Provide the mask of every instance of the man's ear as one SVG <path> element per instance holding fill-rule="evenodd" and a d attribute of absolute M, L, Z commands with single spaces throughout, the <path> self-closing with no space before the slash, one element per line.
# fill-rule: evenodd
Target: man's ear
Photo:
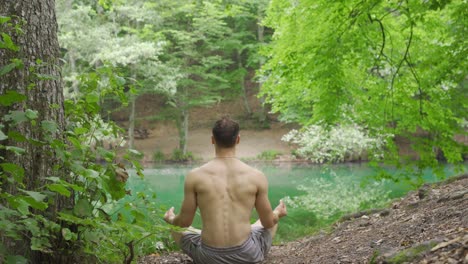
<path fill-rule="evenodd" d="M 213 145 L 215 144 L 215 140 L 214 136 L 211 136 L 211 141 Z"/>
<path fill-rule="evenodd" d="M 241 134 L 237 135 L 236 144 L 239 144 L 240 142 L 240 135 Z"/>

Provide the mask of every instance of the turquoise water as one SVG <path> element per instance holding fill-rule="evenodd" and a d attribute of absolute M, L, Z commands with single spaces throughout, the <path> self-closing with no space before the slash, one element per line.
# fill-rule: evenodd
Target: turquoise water
<path fill-rule="evenodd" d="M 376 182 L 372 176 L 376 175 L 376 171 L 365 164 L 347 164 L 322 166 L 318 165 L 300 165 L 288 163 L 280 164 L 250 164 L 265 173 L 269 182 L 269 198 L 274 208 L 279 200 L 285 197 L 293 197 L 305 195 L 305 191 L 298 190 L 298 186 L 309 188 L 311 193 L 317 198 L 330 200 L 321 200 L 322 206 L 318 209 L 312 210 L 299 207 L 288 206 L 288 216 L 281 221 L 276 241 L 291 240 L 308 234 L 321 228 L 325 228 L 340 217 L 342 212 L 328 217 L 323 217 L 327 212 L 327 204 L 335 204 L 333 191 L 341 192 L 338 188 L 343 188 L 343 186 L 356 185 L 356 191 L 361 192 L 359 186 L 366 182 Z M 183 197 L 183 187 L 185 176 L 194 166 L 163 166 L 144 170 L 145 179 L 141 179 L 136 176 L 130 178 L 129 185 L 133 192 L 141 191 L 146 192 L 154 191 L 157 195 L 156 201 L 163 211 L 173 205 L 178 213 Z M 388 201 L 394 198 L 402 196 L 415 187 L 406 181 L 395 182 L 391 181 L 386 181 L 372 187 L 374 191 L 377 187 L 386 195 L 381 197 L 377 196 L 377 202 Z M 424 182 L 433 182 L 439 179 L 428 169 L 423 174 L 422 178 Z M 200 219 L 198 211 L 193 226 L 200 228 Z M 446 175 L 454 175 L 453 168 L 447 166 L 445 170 Z M 364 203 L 360 209 L 365 209 L 373 207 L 374 203 Z M 355 196 L 351 192 L 348 196 Z M 347 208 L 340 208 L 345 212 Z M 396 172 L 388 170 L 391 174 Z M 252 219 L 254 222 L 255 214 Z"/>

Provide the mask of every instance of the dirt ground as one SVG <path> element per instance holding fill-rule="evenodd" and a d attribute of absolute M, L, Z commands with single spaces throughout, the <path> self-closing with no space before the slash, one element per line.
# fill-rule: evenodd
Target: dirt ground
<path fill-rule="evenodd" d="M 289 155 L 291 151 L 291 147 L 285 142 L 281 141 L 281 137 L 290 131 L 290 128 L 280 123 L 275 122 L 271 124 L 271 128 L 267 129 L 241 129 L 240 133 L 241 141 L 237 148 L 237 156 L 240 158 L 254 158 L 264 151 L 273 150 L 281 152 L 284 155 Z M 145 139 L 135 140 L 135 148 L 145 153 L 145 162 L 150 163 L 154 151 L 162 151 L 165 155 L 169 157 L 173 150 L 178 147 L 179 139 L 177 130 L 173 125 L 161 123 L 154 128 L 149 130 L 149 137 Z M 189 135 L 187 149 L 194 154 L 195 157 L 204 160 L 208 160 L 214 157 L 214 147 L 211 143 L 211 131 L 209 126 L 204 127 L 196 127 L 189 130 Z"/>
<path fill-rule="evenodd" d="M 468 174 L 436 185 L 425 185 L 420 190 L 409 193 L 406 197 L 395 201 L 390 208 L 357 213 L 343 218 L 340 222 L 336 223 L 332 232 L 319 234 L 296 241 L 273 246 L 267 258 L 262 264 L 343 263 L 442 263 L 468 263 Z M 190 258 L 179 252 L 175 252 L 170 254 L 161 256 L 156 254 L 142 258 L 137 263 L 144 264 L 159 264 L 192 263 Z"/>

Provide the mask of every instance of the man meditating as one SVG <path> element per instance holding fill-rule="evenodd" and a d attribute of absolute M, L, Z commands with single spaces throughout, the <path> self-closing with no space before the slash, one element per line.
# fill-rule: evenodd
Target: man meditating
<path fill-rule="evenodd" d="M 185 179 L 184 190 L 184 198 L 179 215 L 175 215 L 173 206 L 166 212 L 164 218 L 167 223 L 181 227 L 189 227 L 192 223 L 197 207 L 201 208 L 202 230 L 190 228 L 183 232 L 173 232 L 173 237 L 177 244 L 198 264 L 215 264 L 220 263 L 233 264 L 258 263 L 262 261 L 270 249 L 273 238 L 276 232 L 279 219 L 287 215 L 286 208 L 282 200 L 273 211 L 268 198 L 268 182 L 263 173 L 249 166 L 236 158 L 236 145 L 240 142 L 239 131 L 239 125 L 228 117 L 224 117 L 216 122 L 212 130 L 212 142 L 215 146 L 215 158 L 202 166 L 189 172 Z M 250 219 L 253 208 L 255 208 L 259 216 L 259 220 L 251 226 Z"/>

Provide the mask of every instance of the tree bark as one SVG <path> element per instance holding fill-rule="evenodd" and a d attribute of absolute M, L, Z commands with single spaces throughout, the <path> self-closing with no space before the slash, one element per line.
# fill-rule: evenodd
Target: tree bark
<path fill-rule="evenodd" d="M 248 100 L 247 92 L 245 84 L 245 76 L 241 76 L 239 80 L 239 83 L 241 87 L 244 106 L 248 116 L 251 116 L 252 113 Z M 241 69 L 243 68 L 241 53 L 240 49 L 239 51 L 238 49 L 236 52 L 236 58 L 238 62 L 238 68 Z"/>
<path fill-rule="evenodd" d="M 264 43 L 264 27 L 261 23 L 261 19 L 263 16 L 262 11 L 263 10 L 259 7 L 257 11 L 257 39 L 259 43 Z M 267 115 L 265 107 L 265 99 L 263 96 L 259 98 L 261 103 L 261 108 L 259 117 L 259 121 L 265 126 L 267 125 Z M 259 68 L 261 68 L 262 67 L 264 63 L 262 58 L 260 58 Z M 258 83 L 259 91 L 260 91 L 262 87 L 262 83 L 260 82 Z"/>
<path fill-rule="evenodd" d="M 135 95 L 131 95 L 130 101 L 131 113 L 130 111 L 129 122 L 129 127 L 128 131 L 129 143 L 128 145 L 130 150 L 134 148 L 134 140 L 135 122 L 135 110 L 136 104 L 135 106 L 136 97 Z"/>
<path fill-rule="evenodd" d="M 183 128 L 184 134 L 183 138 L 184 144 L 182 150 L 182 151 L 184 155 L 187 154 L 187 148 L 188 138 L 189 130 L 188 132 L 189 124 L 189 112 L 188 110 L 184 110 Z"/>
<path fill-rule="evenodd" d="M 9 27 L 2 25 L 1 31 L 7 33 L 15 44 L 21 49 L 17 52 L 5 49 L 0 49 L 0 67 L 9 64 L 13 58 L 20 59 L 25 67 L 17 68 L 0 77 L 0 94 L 5 94 L 10 89 L 26 96 L 27 100 L 8 106 L 0 106 L 0 117 L 2 118 L 11 111 L 24 111 L 28 109 L 37 111 L 38 115 L 35 126 L 28 122 L 23 122 L 16 126 L 4 127 L 3 131 L 7 133 L 13 129 L 29 139 L 40 140 L 44 138 L 44 132 L 41 128 L 41 121 L 54 121 L 59 129 L 51 137 L 64 141 L 63 134 L 65 126 L 63 89 L 59 67 L 59 45 L 57 37 L 57 26 L 54 0 L 2 0 L 0 6 L 0 15 L 13 18 L 10 22 L 14 25 Z M 8 139 L 0 143 L 5 145 L 16 146 L 25 150 L 24 155 L 17 155 L 8 151 L 3 151 L 0 155 L 4 157 L 3 162 L 16 164 L 24 168 L 24 189 L 31 190 L 38 190 L 45 182 L 45 178 L 50 176 L 67 177 L 66 172 L 61 165 L 61 161 L 48 145 L 32 144 L 28 141 L 20 142 Z M 56 256 L 56 261 L 53 260 L 54 256 L 46 256 L 39 252 L 31 251 L 29 238 L 25 238 L 19 246 L 18 241 L 14 247 L 10 242 L 7 251 L 11 254 L 23 255 L 29 258 L 32 263 L 50 262 L 57 262 L 60 256 Z M 48 218 L 55 219 L 57 211 L 73 204 L 73 194 L 70 199 L 58 195 L 45 213 Z M 10 193 L 17 193 L 17 185 L 3 182 L 4 190 L 9 190 Z M 20 25 L 22 33 L 15 30 L 15 25 Z M 49 77 L 40 79 L 41 75 Z"/>

